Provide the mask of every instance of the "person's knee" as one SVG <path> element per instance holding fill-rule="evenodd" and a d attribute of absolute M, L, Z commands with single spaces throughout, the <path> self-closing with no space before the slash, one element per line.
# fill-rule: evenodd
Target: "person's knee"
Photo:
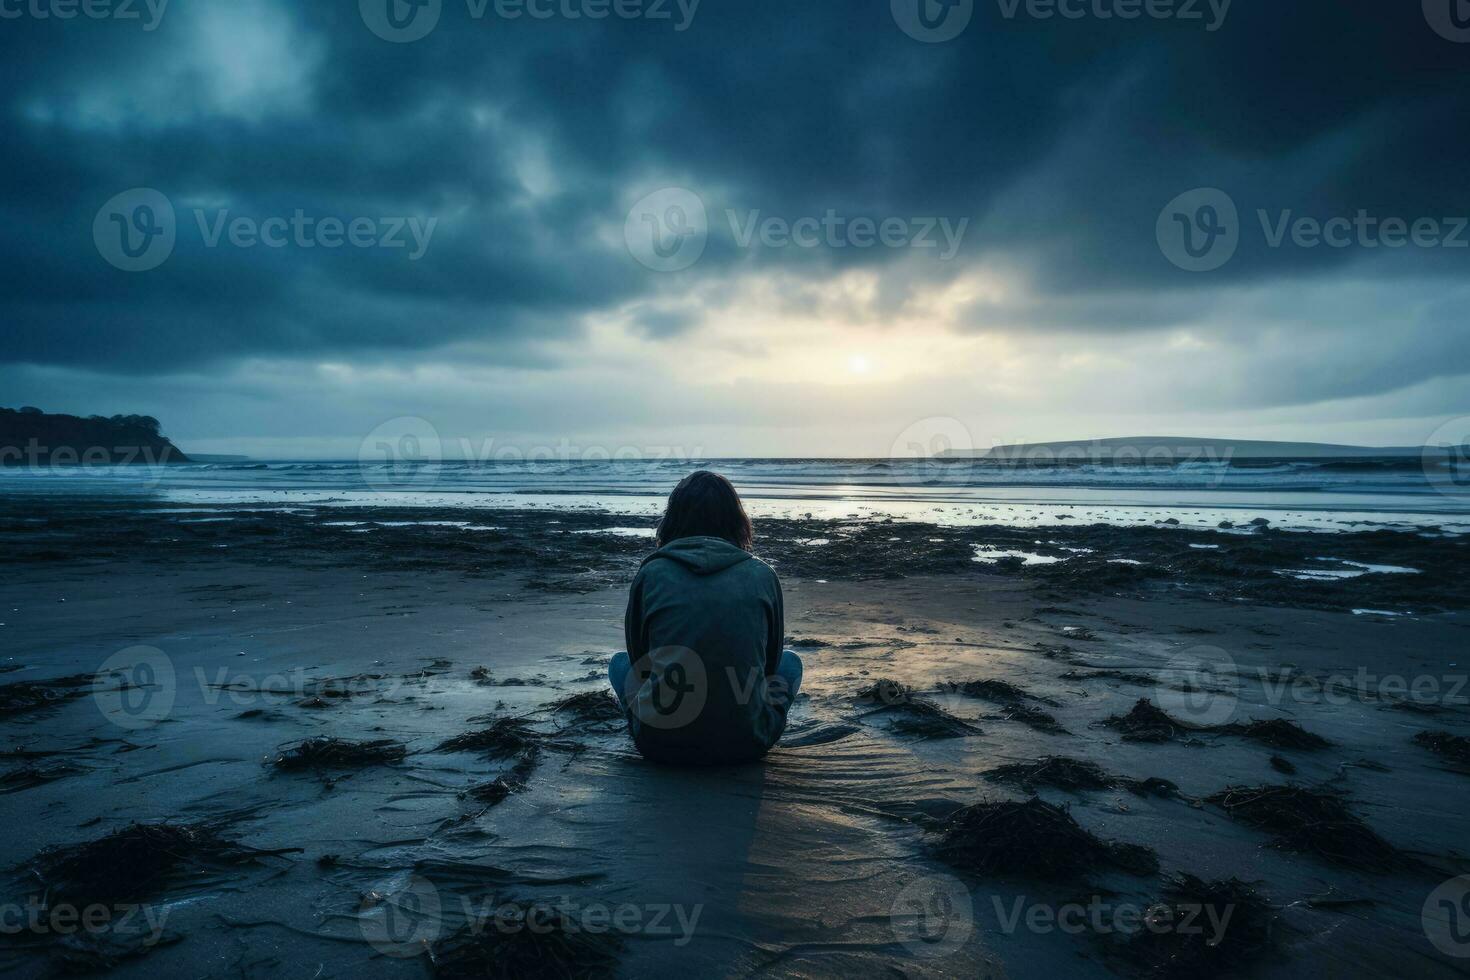
<path fill-rule="evenodd" d="M 783 652 L 776 674 L 770 680 L 768 689 L 773 702 L 789 706 L 799 691 L 803 675 L 803 666 L 799 656 L 788 650 Z"/>
<path fill-rule="evenodd" d="M 609 683 L 615 695 L 621 703 L 626 703 L 627 698 L 625 689 L 628 675 L 631 669 L 631 663 L 629 654 L 625 652 L 618 652 L 610 659 L 608 667 L 608 677 Z"/>

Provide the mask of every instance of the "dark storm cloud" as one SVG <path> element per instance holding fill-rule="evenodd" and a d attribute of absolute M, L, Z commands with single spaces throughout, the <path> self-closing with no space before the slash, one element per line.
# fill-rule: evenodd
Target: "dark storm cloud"
<path fill-rule="evenodd" d="M 674 337 L 698 321 L 697 313 L 635 304 L 716 280 L 729 269 L 780 268 L 799 277 L 851 265 L 906 269 L 902 279 L 881 283 L 879 302 L 890 308 L 988 258 L 1024 268 L 1037 293 L 1003 310 L 975 308 L 976 327 L 1123 332 L 1193 322 L 1217 305 L 1222 290 L 1340 275 L 1464 277 L 1464 254 L 1442 249 L 1368 269 L 1364 249 L 1270 248 L 1255 221 L 1256 208 L 1325 218 L 1362 209 L 1407 219 L 1470 213 L 1470 188 L 1460 170 L 1470 146 L 1470 49 L 1430 30 L 1418 3 L 1365 0 L 1236 0 L 1218 31 L 1185 21 L 1008 18 L 998 0 L 978 0 L 971 28 L 948 44 L 920 44 L 897 29 L 888 0 L 703 0 L 686 31 L 665 20 L 472 20 L 463 0 L 446 0 L 438 29 L 418 43 L 388 44 L 365 28 L 356 0 L 293 3 L 174 0 L 156 31 L 116 22 L 22 18 L 0 22 L 8 149 L 3 189 L 4 361 L 147 372 L 258 355 L 346 357 L 492 341 L 509 350 L 578 331 L 581 315 L 627 308 L 646 337 Z M 974 221 L 956 261 L 936 264 L 893 249 L 744 250 L 731 240 L 723 209 L 777 216 L 968 217 Z M 434 236 L 419 260 L 385 248 L 206 248 L 194 209 L 263 221 L 273 216 L 435 220 Z M 695 268 L 665 277 L 637 265 L 621 246 L 622 223 L 634 198 L 670 183 L 697 189 L 710 207 L 713 237 Z M 1201 185 L 1223 188 L 1239 206 L 1245 233 L 1235 260 L 1207 276 L 1182 273 L 1161 255 L 1154 220 L 1173 196 Z M 134 186 L 160 189 L 178 210 L 179 245 L 164 266 L 145 273 L 122 273 L 101 260 L 91 235 L 102 202 Z M 1416 380 L 1407 353 L 1361 390 Z M 1428 310 L 1414 328 L 1458 330 Z"/>

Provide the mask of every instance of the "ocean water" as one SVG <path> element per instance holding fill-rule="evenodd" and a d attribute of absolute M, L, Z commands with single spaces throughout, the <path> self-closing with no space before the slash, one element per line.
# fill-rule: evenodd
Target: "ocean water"
<path fill-rule="evenodd" d="M 19 510 L 33 496 L 107 498 L 124 507 L 195 509 L 314 506 L 591 510 L 641 517 L 657 515 L 669 490 L 685 474 L 701 467 L 723 472 L 736 484 L 754 516 L 925 520 L 940 524 L 1056 525 L 1070 521 L 1130 525 L 1174 521 L 1186 526 L 1216 528 L 1263 518 L 1280 527 L 1314 530 L 1361 530 L 1377 526 L 1458 533 L 1470 532 L 1470 472 L 1425 466 L 1417 459 L 1317 459 L 1305 460 L 1202 461 L 1146 466 L 1091 463 L 1051 466 L 971 460 L 938 461 L 909 459 L 539 460 L 412 462 L 354 461 L 261 461 L 120 467 L 0 469 L 0 493 Z"/>

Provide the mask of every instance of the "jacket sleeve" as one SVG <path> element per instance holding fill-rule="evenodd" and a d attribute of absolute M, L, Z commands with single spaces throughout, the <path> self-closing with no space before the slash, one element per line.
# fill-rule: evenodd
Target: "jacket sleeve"
<path fill-rule="evenodd" d="M 766 648 L 766 675 L 770 677 L 776 674 L 783 654 L 785 633 L 784 624 L 784 598 L 779 578 L 773 572 L 772 577 L 774 584 L 774 597 Z"/>
<path fill-rule="evenodd" d="M 635 664 L 648 653 L 648 640 L 643 614 L 643 576 L 639 573 L 630 588 L 624 623 L 626 651 L 629 655 L 631 663 Z"/>

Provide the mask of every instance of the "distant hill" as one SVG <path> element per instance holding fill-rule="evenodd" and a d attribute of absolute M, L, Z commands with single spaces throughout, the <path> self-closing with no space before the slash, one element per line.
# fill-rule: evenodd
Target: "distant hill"
<path fill-rule="evenodd" d="M 1119 462 L 1173 459 L 1179 460 L 1322 459 L 1360 458 L 1383 459 L 1423 456 L 1426 447 L 1369 447 L 1318 443 L 1177 437 L 1126 437 L 1085 441 L 1055 442 L 999 446 L 989 450 L 947 451 L 940 457 L 1003 460 Z"/>
<path fill-rule="evenodd" d="M 62 414 L 49 414 L 31 406 L 18 409 L 0 408 L 0 466 L 73 465 L 182 463 L 191 461 L 161 433 L 158 420 L 149 416 L 127 415 L 81 417 Z"/>

